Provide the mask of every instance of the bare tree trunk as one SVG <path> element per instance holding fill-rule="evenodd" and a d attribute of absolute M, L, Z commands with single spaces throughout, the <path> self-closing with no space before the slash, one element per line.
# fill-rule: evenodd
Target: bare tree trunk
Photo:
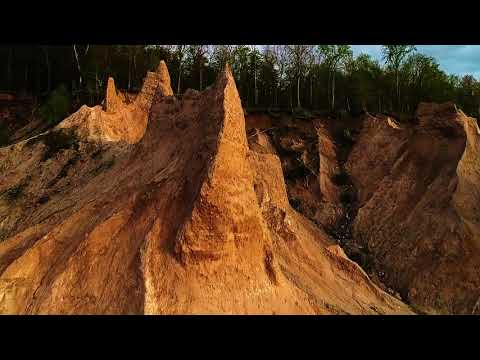
<path fill-rule="evenodd" d="M 96 92 L 95 92 L 97 100 L 98 100 L 99 95 L 98 78 L 98 65 L 96 65 L 95 78 L 95 86 Z"/>
<path fill-rule="evenodd" d="M 246 106 L 248 109 L 250 102 L 250 86 L 246 86 L 246 94 L 245 98 Z M 245 88 L 245 86 L 242 87 Z M 245 92 L 244 93 L 245 95 Z"/>
<path fill-rule="evenodd" d="M 327 87 L 328 103 L 330 110 L 331 108 L 331 71 L 329 71 L 329 74 Z"/>
<path fill-rule="evenodd" d="M 255 106 L 259 105 L 258 104 L 258 97 L 257 80 L 257 74 L 256 67 L 255 65 L 254 78 L 254 96 Z"/>
<path fill-rule="evenodd" d="M 291 85 L 288 86 L 289 98 L 289 105 L 291 109 L 293 108 L 292 103 L 292 98 L 291 89 Z"/>
<path fill-rule="evenodd" d="M 78 56 L 78 51 L 77 53 L 76 45 L 73 45 L 74 52 L 77 64 L 77 66 L 79 73 L 79 90 L 81 89 L 82 85 L 82 79 L 81 68 Z"/>
<path fill-rule="evenodd" d="M 129 53 L 128 59 L 129 57 L 128 73 L 128 91 L 130 91 L 131 83 L 131 57 Z"/>
<path fill-rule="evenodd" d="M 275 84 L 274 90 L 275 104 L 276 108 L 278 105 L 278 89 L 280 84 Z"/>
<path fill-rule="evenodd" d="M 25 74 L 24 72 L 25 76 L 24 78 L 25 86 L 24 84 L 25 90 L 28 89 L 28 63 L 25 67 Z"/>
<path fill-rule="evenodd" d="M 13 50 L 12 46 L 9 50 L 8 56 L 7 67 L 7 86 L 9 90 L 12 90 L 11 81 L 12 83 L 12 75 L 11 77 L 12 71 L 12 64 Z"/>
<path fill-rule="evenodd" d="M 400 97 L 399 80 L 399 72 L 397 68 L 396 73 L 396 83 L 397 101 L 397 110 L 400 110 Z"/>
<path fill-rule="evenodd" d="M 137 75 L 136 64 L 136 60 L 137 52 L 135 52 L 133 58 L 133 66 L 134 64 L 133 71 L 133 77 L 134 83 Z"/>
<path fill-rule="evenodd" d="M 333 72 L 332 81 L 332 95 L 331 110 L 333 111 L 335 108 L 335 72 Z"/>
<path fill-rule="evenodd" d="M 107 46 L 105 50 L 104 57 L 104 66 L 106 70 L 109 66 L 109 47 Z"/>
<path fill-rule="evenodd" d="M 313 78 L 311 75 L 310 80 L 310 105 L 313 110 Z"/>
<path fill-rule="evenodd" d="M 47 93 L 50 93 L 51 87 L 51 71 L 49 59 L 47 46 L 43 46 L 42 48 L 44 52 L 45 56 L 46 63 L 47 67 Z"/>
<path fill-rule="evenodd" d="M 297 107 L 299 108 L 301 107 L 300 100 L 300 76 L 297 76 Z"/>
<path fill-rule="evenodd" d="M 181 90 L 181 79 L 182 69 L 182 65 L 180 62 L 178 75 L 177 88 L 177 95 L 179 95 Z"/>

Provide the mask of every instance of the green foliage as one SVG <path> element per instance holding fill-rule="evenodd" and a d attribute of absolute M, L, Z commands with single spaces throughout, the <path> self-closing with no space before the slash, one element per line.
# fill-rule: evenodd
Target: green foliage
<path fill-rule="evenodd" d="M 327 66 L 332 70 L 336 69 L 337 65 L 352 55 L 352 51 L 349 45 L 319 45 L 318 48 L 319 52 Z"/>
<path fill-rule="evenodd" d="M 77 45 L 73 46 L 6 46 L 0 49 L 0 59 L 12 57 L 13 65 L 9 71 L 0 71 L 0 83 L 5 84 L 6 90 L 16 92 L 24 91 L 38 96 L 55 89 L 42 104 L 39 114 L 52 125 L 67 116 L 71 98 L 75 108 L 81 104 L 95 105 L 100 103 L 104 97 L 108 76 L 114 77 L 117 88 L 131 92 L 139 91 L 147 71 L 154 71 L 162 59 L 168 64 L 173 91 L 180 94 L 189 88 L 201 90 L 212 84 L 226 62 L 230 64 L 243 105 L 249 107 L 280 108 L 284 111 L 299 107 L 315 110 L 345 110 L 352 113 L 362 110 L 373 112 L 395 111 L 412 114 L 420 101 L 444 102 L 453 100 L 469 115 L 478 116 L 480 100 L 480 82 L 471 76 L 460 77 L 447 74 L 441 70 L 435 59 L 415 52 L 415 45 L 385 45 L 383 49 L 384 61 L 379 63 L 364 53 L 354 58 L 349 45 L 266 45 L 262 47 L 246 45 L 147 45 Z M 6 140 L 0 129 L 0 143 Z"/>
<path fill-rule="evenodd" d="M 344 69 L 348 71 L 348 65 L 353 64 L 353 54 L 351 49 L 349 45 L 319 45 L 318 50 L 320 55 L 323 59 L 323 63 L 324 63 L 329 72 L 329 80 L 328 84 L 329 92 L 329 106 L 331 110 L 335 110 L 335 93 L 336 95 L 335 83 L 337 72 L 339 69 L 339 67 Z"/>
<path fill-rule="evenodd" d="M 213 47 L 212 55 L 210 61 L 211 66 L 217 71 L 221 71 L 227 63 L 233 68 L 236 63 L 236 55 L 237 45 L 218 45 Z"/>
<path fill-rule="evenodd" d="M 42 140 L 46 146 L 46 150 L 44 154 L 44 160 L 52 157 L 56 153 L 62 150 L 71 149 L 78 150 L 78 143 L 77 139 L 73 133 L 65 131 L 54 131 L 48 132 L 44 135 L 43 134 Z"/>
<path fill-rule="evenodd" d="M 404 59 L 412 52 L 416 51 L 416 47 L 412 45 L 383 45 L 382 50 L 383 56 L 389 66 L 393 66 L 394 70 L 398 70 Z"/>
<path fill-rule="evenodd" d="M 46 161 L 48 159 L 52 157 L 58 152 L 63 150 L 70 149 L 79 150 L 79 145 L 78 140 L 73 131 L 62 129 L 64 130 L 48 131 L 35 137 L 29 139 L 26 144 L 28 146 L 32 146 L 37 143 L 43 143 L 45 146 L 45 150 L 43 156 L 42 161 Z"/>
<path fill-rule="evenodd" d="M 314 117 L 311 111 L 308 110 L 304 108 L 300 108 L 296 107 L 298 108 L 294 108 L 292 112 L 292 115 L 294 118 L 308 120 L 313 118 Z"/>
<path fill-rule="evenodd" d="M 378 105 L 377 99 L 382 93 L 382 70 L 379 63 L 375 61 L 368 55 L 364 54 L 361 54 L 349 64 L 347 92 L 349 93 L 351 98 L 350 101 L 351 110 L 355 111 L 359 111 L 363 109 L 375 109 Z"/>
<path fill-rule="evenodd" d="M 54 125 L 65 118 L 68 114 L 70 109 L 70 97 L 67 89 L 65 85 L 61 84 L 49 95 L 44 103 L 40 106 L 39 111 L 40 116 L 50 125 Z"/>

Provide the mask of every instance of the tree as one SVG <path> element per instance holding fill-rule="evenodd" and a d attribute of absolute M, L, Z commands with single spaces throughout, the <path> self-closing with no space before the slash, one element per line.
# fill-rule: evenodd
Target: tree
<path fill-rule="evenodd" d="M 208 45 L 188 45 L 188 49 L 187 52 L 191 69 L 192 71 L 195 67 L 198 72 L 199 78 L 199 90 L 202 91 L 203 89 L 203 75 L 204 67 L 207 62 L 206 56 L 208 53 Z"/>
<path fill-rule="evenodd" d="M 246 101 L 248 106 L 250 91 L 250 83 L 249 85 L 250 79 L 249 75 L 250 65 L 250 47 L 246 45 L 238 45 L 235 49 L 234 61 L 232 65 L 232 71 L 236 81 L 237 81 L 239 93 L 242 100 Z"/>
<path fill-rule="evenodd" d="M 271 47 L 272 46 L 267 45 L 263 50 L 262 59 L 263 57 L 261 75 L 262 79 L 263 87 L 266 93 L 269 93 L 270 97 L 269 105 L 271 106 L 272 104 L 277 105 L 278 74 L 276 67 L 276 62 L 275 55 Z"/>
<path fill-rule="evenodd" d="M 183 72 L 183 68 L 187 51 L 188 50 L 187 45 L 173 45 L 171 51 L 173 52 L 174 56 L 174 57 L 178 63 L 177 85 L 177 95 L 179 95 L 181 91 L 181 80 Z"/>
<path fill-rule="evenodd" d="M 256 107 L 258 104 L 258 87 L 257 83 L 258 77 L 258 70 L 261 66 L 262 59 L 259 51 L 254 45 L 249 54 L 249 61 L 251 72 L 253 72 L 254 86 L 254 103 Z"/>
<path fill-rule="evenodd" d="M 41 46 L 43 52 L 45 56 L 45 62 L 47 69 L 47 93 L 50 93 L 51 89 L 51 68 L 50 64 L 49 55 L 48 46 Z"/>
<path fill-rule="evenodd" d="M 286 77 L 288 62 L 288 52 L 285 45 L 275 45 L 271 47 L 271 52 L 274 58 L 275 65 L 275 69 L 278 75 L 278 86 L 276 90 L 276 97 L 275 95 L 276 100 L 275 105 L 278 105 L 278 90 L 282 91 L 285 89 Z"/>
<path fill-rule="evenodd" d="M 286 48 L 289 60 L 289 64 L 294 75 L 296 79 L 297 97 L 297 107 L 301 108 L 300 95 L 300 81 L 307 71 L 311 62 L 312 52 L 312 45 L 287 45 Z"/>
<path fill-rule="evenodd" d="M 312 108 L 314 107 L 313 102 L 313 82 L 314 84 L 316 66 L 318 63 L 319 57 L 313 46 L 312 46 L 310 50 L 310 54 L 308 57 L 306 67 L 306 72 L 305 76 L 310 78 L 310 107 Z"/>
<path fill-rule="evenodd" d="M 14 48 L 9 46 L 8 50 L 7 70 L 7 86 L 8 90 L 11 90 L 12 88 L 12 73 L 13 55 Z"/>
<path fill-rule="evenodd" d="M 458 101 L 463 110 L 468 113 L 472 114 L 476 114 L 479 110 L 479 106 L 480 84 L 472 75 L 468 74 L 462 77 L 460 81 L 460 87 L 459 92 Z"/>
<path fill-rule="evenodd" d="M 105 86 L 109 76 L 115 77 L 117 89 L 135 91 L 139 89 L 147 71 L 155 71 L 160 60 L 165 60 L 168 66 L 174 90 L 179 94 L 188 87 L 203 90 L 205 85 L 213 83 L 217 73 L 223 69 L 226 62 L 230 63 L 243 105 L 286 107 L 302 106 L 335 108 L 344 107 L 349 111 L 394 109 L 402 112 L 413 113 L 421 101 L 436 102 L 455 101 L 469 116 L 478 117 L 480 102 L 480 82 L 472 76 L 461 76 L 449 75 L 440 69 L 434 58 L 407 49 L 384 46 L 384 57 L 387 63 L 384 67 L 364 53 L 354 58 L 348 45 L 321 45 L 309 50 L 307 45 L 268 45 L 264 46 L 236 45 L 207 46 L 203 45 L 106 45 L 42 46 L 30 47 L 20 46 L 9 46 L 0 49 L 0 58 L 4 59 L 0 74 L 0 84 L 4 84 L 5 89 L 39 97 L 40 105 L 48 101 L 49 95 L 63 84 L 71 98 L 76 98 L 70 111 L 82 104 L 94 105 L 99 103 L 105 95 Z"/>
<path fill-rule="evenodd" d="M 367 110 L 370 108 L 377 107 L 380 112 L 381 81 L 380 77 L 381 77 L 382 70 L 378 62 L 373 60 L 368 54 L 360 54 L 357 58 L 350 62 L 347 71 L 350 75 L 350 83 L 351 87 L 349 91 L 353 107 L 359 106 L 363 110 Z"/>
<path fill-rule="evenodd" d="M 89 49 L 89 45 L 86 45 L 82 51 L 81 47 L 77 46 L 78 45 L 73 45 L 73 49 L 75 56 L 78 71 L 79 75 L 79 91 L 83 90 L 82 89 L 83 83 L 83 74 L 82 69 L 83 71 L 81 64 L 83 59 L 87 56 Z"/>
<path fill-rule="evenodd" d="M 412 45 L 383 45 L 382 49 L 383 57 L 389 67 L 390 66 L 393 70 L 395 75 L 396 89 L 396 106 L 398 110 L 401 104 L 400 101 L 400 94 L 399 73 L 400 67 L 402 63 L 407 56 L 414 51 L 416 51 L 416 47 Z"/>
<path fill-rule="evenodd" d="M 233 68 L 236 60 L 236 51 L 237 45 L 217 45 L 213 47 L 211 58 L 210 62 L 213 68 L 217 71 L 222 71 L 227 63 Z"/>
<path fill-rule="evenodd" d="M 145 50 L 145 46 L 139 45 L 122 45 L 118 47 L 118 51 L 121 53 L 121 56 L 127 59 L 128 63 L 127 80 L 128 78 L 127 86 L 127 90 L 130 91 L 137 71 L 136 66 L 137 65 L 136 61 L 137 57 L 140 52 Z"/>
<path fill-rule="evenodd" d="M 329 84 L 331 100 L 330 101 L 330 109 L 334 111 L 335 105 L 335 81 L 336 73 L 339 68 L 339 66 L 344 64 L 345 60 L 352 56 L 352 51 L 349 45 L 319 45 L 318 49 L 321 56 L 323 58 L 323 62 L 327 67 L 329 71 Z"/>
<path fill-rule="evenodd" d="M 439 64 L 431 57 L 418 53 L 414 53 L 409 56 L 404 63 L 400 71 L 404 78 L 405 89 L 404 93 L 407 94 L 405 104 L 407 108 L 407 112 L 415 109 L 420 101 L 425 100 L 431 101 L 434 99 L 440 99 L 442 94 L 438 90 L 446 87 L 444 76 L 439 68 Z"/>

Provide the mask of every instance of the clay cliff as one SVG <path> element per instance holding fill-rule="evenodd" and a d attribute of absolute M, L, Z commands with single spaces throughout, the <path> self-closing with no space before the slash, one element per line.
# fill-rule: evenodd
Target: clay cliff
<path fill-rule="evenodd" d="M 479 311 L 480 288 L 480 243 L 479 239 L 480 167 L 478 160 L 480 132 L 475 119 L 469 118 L 452 103 L 440 104 L 420 104 L 415 117 L 410 123 L 399 124 L 387 117 L 367 117 L 363 123 L 363 128 L 349 156 L 347 169 L 358 192 L 358 213 L 353 224 L 353 235 L 356 242 L 368 249 L 374 260 L 372 266 L 380 273 L 384 283 L 400 292 L 402 297 L 422 311 L 429 313 L 475 313 Z"/>
<path fill-rule="evenodd" d="M 250 115 L 246 121 L 252 128 L 250 141 L 255 148 L 270 142 L 273 148 L 266 152 L 279 154 L 282 162 L 289 202 L 300 212 L 329 234 L 345 251 L 347 255 L 361 266 L 379 287 L 413 306 L 417 312 L 432 314 L 474 314 L 480 312 L 480 251 L 479 242 L 480 166 L 478 161 L 480 132 L 476 120 L 468 117 L 452 103 L 440 104 L 422 103 L 411 120 L 401 122 L 390 116 L 366 114 L 353 118 L 317 117 L 306 123 L 299 119 L 279 119 L 269 116 Z M 304 170 L 309 165 L 300 154 L 306 148 L 311 159 L 317 152 L 316 169 L 310 172 Z M 314 131 L 319 136 L 312 149 L 301 145 L 310 140 Z M 282 144 L 291 144 L 289 151 L 283 151 Z M 293 153 L 298 162 L 290 161 Z"/>
<path fill-rule="evenodd" d="M 166 65 L 162 62 L 156 72 L 148 73 L 141 92 L 132 102 L 117 93 L 113 81 L 109 82 L 105 106 L 83 107 L 51 130 L 29 139 L 0 149 L 0 314 L 207 314 L 411 314 L 410 308 L 375 285 L 358 265 L 347 258 L 342 250 L 323 230 L 290 206 L 280 160 L 266 140 L 251 148 L 247 137 L 244 114 L 234 80 L 228 68 L 220 74 L 215 84 L 202 92 L 189 91 L 179 100 L 173 96 Z"/>

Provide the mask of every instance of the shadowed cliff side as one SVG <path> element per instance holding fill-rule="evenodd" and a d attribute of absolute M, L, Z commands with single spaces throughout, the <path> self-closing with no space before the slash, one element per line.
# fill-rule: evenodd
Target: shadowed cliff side
<path fill-rule="evenodd" d="M 374 259 L 373 267 L 382 272 L 384 283 L 402 293 L 402 297 L 423 311 L 431 313 L 457 313 L 468 314 L 478 312 L 480 293 L 480 261 L 478 205 L 480 201 L 478 184 L 480 180 L 479 150 L 479 131 L 475 120 L 466 116 L 451 103 L 441 104 L 420 104 L 416 116 L 416 123 L 398 126 L 384 118 L 368 118 L 348 160 L 347 168 L 358 191 L 358 214 L 354 222 L 354 237 L 356 242 L 368 248 Z"/>

